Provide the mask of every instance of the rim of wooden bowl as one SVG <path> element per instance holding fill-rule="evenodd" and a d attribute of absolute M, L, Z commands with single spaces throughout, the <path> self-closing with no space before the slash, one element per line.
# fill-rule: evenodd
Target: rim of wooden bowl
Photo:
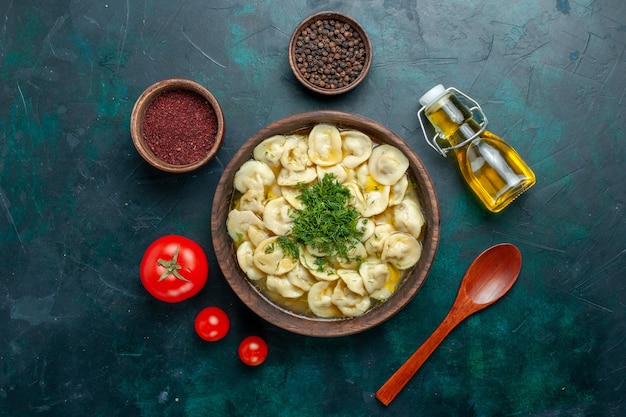
<path fill-rule="evenodd" d="M 289 63 L 293 73 L 298 81 L 307 88 L 312 91 L 324 95 L 337 95 L 348 92 L 353 89 L 364 80 L 370 69 L 372 61 L 373 50 L 371 42 L 369 37 L 361 25 L 353 18 L 345 14 L 334 11 L 321 11 L 307 17 L 297 26 L 292 35 L 290 40 L 288 54 Z M 304 28 L 308 26 L 314 21 L 320 19 L 335 19 L 349 24 L 354 30 L 358 32 L 365 45 L 366 55 L 363 69 L 357 78 L 348 85 L 341 88 L 333 89 L 322 88 L 311 83 L 299 72 L 296 61 L 295 50 L 298 34 L 300 34 Z"/>
<path fill-rule="evenodd" d="M 203 166 L 215 157 L 223 142 L 225 130 L 225 123 L 222 109 L 216 98 L 207 88 L 195 81 L 183 78 L 172 78 L 156 82 L 143 91 L 135 103 L 131 114 L 130 125 L 131 136 L 134 145 L 139 154 L 151 165 L 163 171 L 174 173 L 183 173 L 195 170 Z M 175 90 L 191 91 L 206 99 L 216 115 L 217 123 L 217 130 L 214 143 L 207 154 L 199 160 L 189 164 L 179 165 L 166 162 L 156 156 L 146 143 L 143 133 L 143 123 L 146 111 L 155 99 L 161 94 Z"/>
<path fill-rule="evenodd" d="M 401 139 L 387 128 L 372 120 L 356 114 L 330 110 L 323 110 L 295 114 L 274 122 L 263 128 L 246 141 L 235 154 L 225 169 L 218 183 L 212 206 L 211 219 L 212 237 L 214 252 L 221 270 L 228 283 L 241 301 L 260 317 L 282 329 L 295 333 L 309 336 L 326 337 L 344 336 L 364 331 L 380 324 L 398 313 L 415 295 L 423 283 L 433 263 L 440 236 L 440 219 L 438 202 L 433 183 L 424 165 L 412 149 Z M 418 198 L 422 206 L 426 221 L 422 255 L 418 263 L 404 280 L 402 284 L 387 301 L 377 306 L 360 316 L 352 318 L 332 319 L 311 318 L 296 314 L 274 304 L 259 292 L 241 270 L 237 262 L 234 245 L 227 232 L 226 222 L 231 203 L 234 187 L 233 182 L 235 173 L 244 162 L 252 159 L 254 147 L 265 139 L 277 134 L 287 134 L 309 128 L 319 123 L 330 123 L 342 128 L 351 128 L 359 130 L 372 138 L 376 143 L 389 143 L 399 148 L 410 161 L 410 176 L 416 183 Z"/>

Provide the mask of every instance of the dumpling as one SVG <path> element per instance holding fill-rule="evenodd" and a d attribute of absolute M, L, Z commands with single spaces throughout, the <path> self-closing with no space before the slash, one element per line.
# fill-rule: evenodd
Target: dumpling
<path fill-rule="evenodd" d="M 266 204 L 263 214 L 263 223 L 267 229 L 279 236 L 284 236 L 289 234 L 293 228 L 293 220 L 292 216 L 293 208 L 284 197 L 279 197 L 279 198 L 272 200 Z"/>
<path fill-rule="evenodd" d="M 312 286 L 317 282 L 307 269 L 300 263 L 298 263 L 295 268 L 288 272 L 285 276 L 290 281 L 292 285 L 301 289 L 305 292 L 309 291 Z"/>
<path fill-rule="evenodd" d="M 399 270 L 405 270 L 410 268 L 418 262 L 421 256 L 422 246 L 420 242 L 412 236 L 403 232 L 397 232 L 389 235 L 384 241 L 383 250 L 381 254 L 381 261 L 389 263 Z"/>
<path fill-rule="evenodd" d="M 340 278 L 339 277 L 334 267 L 328 264 L 323 257 L 315 256 L 310 253 L 307 249 L 301 247 L 300 254 L 300 263 L 317 279 L 325 281 L 334 281 Z"/>
<path fill-rule="evenodd" d="M 379 214 L 385 211 L 389 207 L 390 186 L 380 183 L 371 175 L 369 167 L 367 164 L 361 164 L 355 171 L 356 176 L 363 199 L 363 206 L 359 211 L 359 208 L 355 206 L 360 213 L 365 217 L 371 217 Z"/>
<path fill-rule="evenodd" d="M 308 136 L 308 155 L 310 160 L 314 163 L 321 166 L 332 166 L 342 161 L 342 142 L 339 130 L 335 126 L 324 124 L 318 124 L 312 128 Z"/>
<path fill-rule="evenodd" d="M 254 252 L 254 265 L 260 270 L 269 275 L 281 275 L 286 273 L 295 268 L 298 261 L 285 254 L 278 242 L 278 237 L 274 236 L 267 239 L 261 242 Z"/>
<path fill-rule="evenodd" d="M 382 213 L 388 208 L 389 204 L 390 186 L 386 185 L 373 191 L 368 191 L 364 193 L 365 202 L 365 206 L 361 214 L 365 217 L 372 217 Z"/>
<path fill-rule="evenodd" d="M 357 265 L 369 256 L 364 246 L 361 242 L 357 242 L 352 248 L 348 250 L 347 254 L 349 259 L 345 259 L 341 256 L 337 256 L 337 262 L 342 268 L 355 269 L 359 266 Z"/>
<path fill-rule="evenodd" d="M 267 201 L 272 200 L 281 196 L 282 196 L 282 191 L 281 186 L 276 183 L 274 183 L 268 187 L 267 186 L 265 192 L 266 190 L 265 200 Z"/>
<path fill-rule="evenodd" d="M 379 183 L 385 185 L 394 185 L 404 175 L 409 166 L 409 162 L 406 156 L 397 148 L 391 145 L 385 144 L 374 148 L 368 162 L 369 172 L 372 177 Z"/>
<path fill-rule="evenodd" d="M 307 152 L 308 150 L 308 145 L 306 140 L 301 137 L 295 136 L 288 136 L 284 144 L 284 149 L 280 161 L 281 165 L 286 169 L 292 171 L 302 171 L 309 166 L 309 161 Z"/>
<path fill-rule="evenodd" d="M 337 272 L 341 279 L 351 291 L 359 295 L 364 296 L 368 294 L 364 286 L 363 278 L 357 270 L 349 269 L 338 269 Z"/>
<path fill-rule="evenodd" d="M 366 290 L 372 298 L 379 300 L 387 299 L 392 293 L 389 287 L 391 275 L 390 270 L 387 264 L 376 261 L 368 261 L 361 264 L 359 268 L 359 273 L 362 277 L 364 286 Z"/>
<path fill-rule="evenodd" d="M 234 209 L 230 211 L 227 220 L 227 230 L 230 237 L 237 243 L 245 239 L 246 239 L 248 229 L 253 226 L 263 230 L 264 226 L 263 221 L 253 212 L 248 210 L 242 211 Z"/>
<path fill-rule="evenodd" d="M 322 180 L 326 174 L 332 174 L 339 183 L 344 183 L 348 177 L 348 174 L 345 168 L 341 164 L 338 164 L 327 167 L 316 166 L 316 168 L 318 179 Z"/>
<path fill-rule="evenodd" d="M 401 177 L 399 181 L 392 186 L 390 191 L 389 206 L 393 206 L 401 203 L 404 198 L 407 191 L 409 182 L 408 181 L 408 177 L 406 174 Z"/>
<path fill-rule="evenodd" d="M 353 169 L 365 161 L 370 157 L 372 150 L 372 144 L 371 140 L 368 136 L 361 132 L 353 130 L 348 130 L 340 133 L 342 140 L 342 148 L 344 157 L 343 158 L 342 163 L 345 167 Z"/>
<path fill-rule="evenodd" d="M 282 135 L 276 135 L 264 140 L 255 147 L 253 151 L 253 156 L 255 160 L 265 163 L 270 166 L 275 167 L 279 165 L 282 154 L 283 154 L 286 137 Z"/>
<path fill-rule="evenodd" d="M 368 164 L 362 164 L 357 167 L 354 171 L 357 183 L 359 184 L 364 191 L 370 191 L 375 190 L 381 187 L 382 185 L 374 180 L 374 178 L 370 175 L 369 168 Z"/>
<path fill-rule="evenodd" d="M 386 211 L 382 213 L 371 218 L 374 222 L 376 225 L 383 224 L 389 224 L 393 225 L 394 219 L 393 214 L 390 210 L 386 210 Z"/>
<path fill-rule="evenodd" d="M 283 168 L 279 173 L 276 179 L 277 183 L 281 186 L 287 186 L 294 187 L 299 185 L 311 183 L 317 179 L 317 170 L 313 167 L 309 167 L 301 171 L 294 171 Z"/>
<path fill-rule="evenodd" d="M 393 226 L 389 224 L 379 224 L 374 227 L 374 232 L 370 238 L 365 241 L 364 245 L 367 251 L 371 256 L 378 257 L 383 249 L 385 239 L 392 233 L 396 232 Z"/>
<path fill-rule="evenodd" d="M 275 182 L 276 178 L 274 173 L 267 163 L 254 160 L 249 160 L 243 164 L 236 173 L 234 177 L 234 187 L 243 194 L 250 190 L 255 190 L 264 191 L 264 187 L 270 185 Z"/>
<path fill-rule="evenodd" d="M 239 204 L 238 209 L 242 211 L 251 211 L 258 215 L 262 215 L 264 208 L 264 204 L 265 194 L 262 190 L 254 189 L 250 189 L 243 194 L 239 200 Z"/>
<path fill-rule="evenodd" d="M 425 221 L 423 214 L 417 202 L 409 199 L 405 199 L 400 204 L 395 206 L 393 210 L 395 224 L 399 231 L 408 233 L 417 239 L 420 237 Z"/>
<path fill-rule="evenodd" d="M 304 203 L 298 197 L 301 193 L 300 189 L 293 187 L 288 187 L 284 186 L 286 187 L 281 187 L 281 192 L 282 196 L 286 199 L 289 204 L 297 210 L 303 210 L 305 207 Z"/>
<path fill-rule="evenodd" d="M 362 214 L 365 210 L 366 205 L 365 198 L 363 194 L 362 189 L 356 182 L 349 182 L 344 184 L 350 192 L 351 196 L 347 204 L 355 208 L 357 212 Z"/>
<path fill-rule="evenodd" d="M 310 245 L 305 245 L 304 249 L 304 253 L 310 255 L 315 258 L 318 258 L 323 257 L 327 255 L 327 253 L 320 249 L 315 247 L 314 245 L 308 244 Z"/>
<path fill-rule="evenodd" d="M 261 242 L 270 237 L 268 230 L 258 228 L 257 226 L 250 226 L 247 230 L 246 234 L 249 242 L 256 248 Z"/>
<path fill-rule="evenodd" d="M 361 240 L 363 242 L 367 241 L 374 233 L 375 227 L 375 223 L 370 218 L 360 217 L 357 221 L 357 230 L 362 231 Z"/>
<path fill-rule="evenodd" d="M 238 247 L 236 252 L 237 260 L 239 265 L 242 270 L 250 280 L 256 281 L 266 277 L 266 274 L 259 270 L 254 264 L 254 249 L 253 245 L 249 241 L 245 241 Z"/>
<path fill-rule="evenodd" d="M 341 313 L 337 307 L 333 303 L 333 292 L 335 283 L 331 282 L 321 281 L 313 285 L 309 291 L 307 297 L 308 305 L 314 315 L 323 318 L 329 318 L 340 317 Z"/>
<path fill-rule="evenodd" d="M 367 295 L 360 295 L 350 290 L 343 280 L 337 282 L 332 294 L 332 302 L 345 316 L 352 317 L 358 316 L 366 312 L 371 307 L 371 298 Z"/>
<path fill-rule="evenodd" d="M 283 276 L 268 275 L 266 279 L 266 285 L 269 290 L 276 293 L 285 298 L 298 298 L 304 294 L 303 290 L 293 285 L 287 277 Z"/>

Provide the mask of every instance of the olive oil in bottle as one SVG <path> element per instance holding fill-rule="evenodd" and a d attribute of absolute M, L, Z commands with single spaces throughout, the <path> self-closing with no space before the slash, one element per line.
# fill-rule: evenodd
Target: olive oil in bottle
<path fill-rule="evenodd" d="M 520 195 L 535 184 L 536 180 L 534 173 L 514 149 L 499 137 L 486 130 L 487 120 L 478 103 L 454 88 L 445 89 L 442 85 L 437 85 L 420 98 L 421 109 L 418 113 L 424 134 L 429 144 L 445 158 L 450 150 L 455 154 L 462 175 L 469 186 L 486 208 L 492 212 L 499 212 Z M 434 138 L 430 138 L 426 131 L 423 120 L 424 115 L 434 127 L 436 134 Z M 459 98 L 458 94 L 474 105 L 470 109 Z M 473 112 L 478 112 L 480 120 L 476 120 Z"/>

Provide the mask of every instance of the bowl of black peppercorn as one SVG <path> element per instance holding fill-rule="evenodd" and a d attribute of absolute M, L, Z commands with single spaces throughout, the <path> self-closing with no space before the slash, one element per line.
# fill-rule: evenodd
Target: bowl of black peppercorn
<path fill-rule="evenodd" d="M 335 11 L 324 11 L 312 15 L 303 20 L 296 28 L 290 40 L 288 53 L 290 66 L 297 80 L 310 90 L 323 95 L 335 95 L 344 93 L 353 89 L 365 78 L 370 68 L 372 60 L 372 46 L 368 35 L 358 22 L 346 15 Z"/>

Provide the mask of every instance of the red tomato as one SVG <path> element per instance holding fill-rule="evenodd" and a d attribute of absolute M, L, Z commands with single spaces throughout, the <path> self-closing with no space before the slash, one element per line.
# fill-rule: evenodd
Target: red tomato
<path fill-rule="evenodd" d="M 240 358 L 245 365 L 257 366 L 263 363 L 267 356 L 268 352 L 268 347 L 265 341 L 261 338 L 257 336 L 248 336 L 243 340 L 239 346 L 238 353 Z"/>
<path fill-rule="evenodd" d="M 199 312 L 199 313 L 196 317 L 194 325 L 196 332 L 201 339 L 211 342 L 220 340 L 228 333 L 230 326 L 230 321 L 226 313 L 220 307 L 207 307 Z"/>
<path fill-rule="evenodd" d="M 208 277 L 208 260 L 200 245 L 190 239 L 176 235 L 168 235 L 155 240 L 146 250 L 140 265 L 140 276 L 142 283 L 148 292 L 156 298 L 163 301 L 173 303 L 182 301 L 198 293 L 204 286 Z"/>

